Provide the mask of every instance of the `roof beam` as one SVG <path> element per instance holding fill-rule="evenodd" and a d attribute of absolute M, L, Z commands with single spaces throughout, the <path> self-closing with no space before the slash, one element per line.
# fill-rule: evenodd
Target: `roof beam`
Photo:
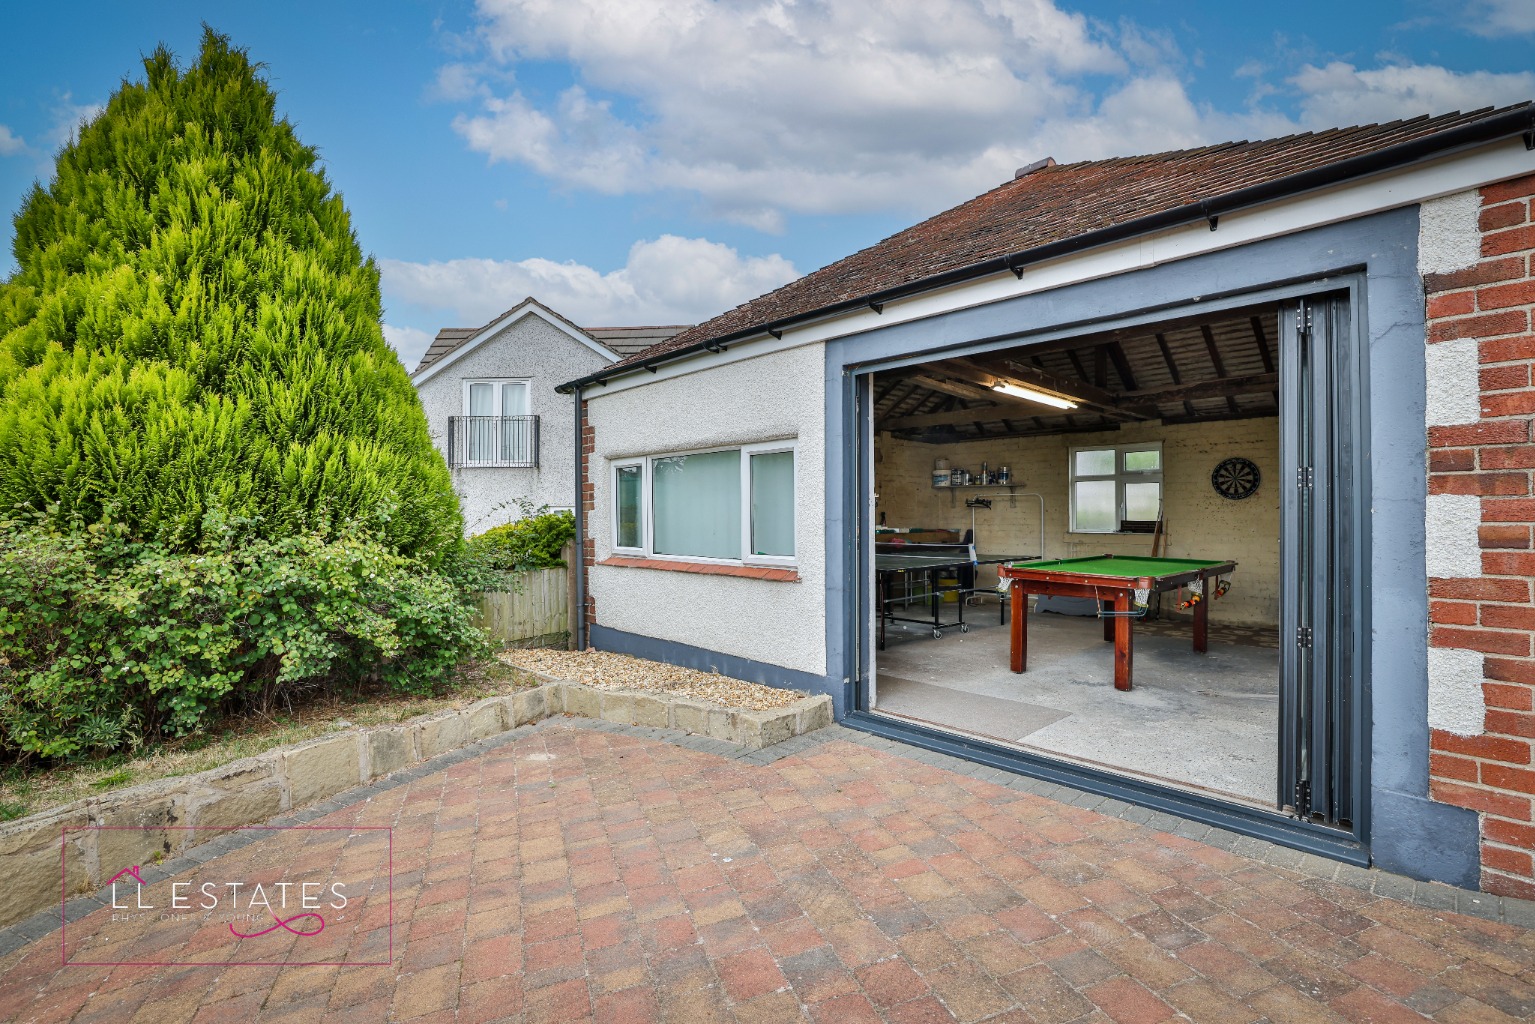
<path fill-rule="evenodd" d="M 1206 323 L 1199 326 L 1210 357 L 1218 378 L 1225 378 L 1226 374 L 1216 341 L 1210 326 Z M 1234 397 L 1226 396 L 1229 411 L 1234 414 L 1240 412 Z"/>
<path fill-rule="evenodd" d="M 895 431 L 928 427 L 975 423 L 979 414 L 992 421 L 999 421 L 1013 410 L 994 404 L 990 406 L 975 406 L 943 412 L 905 416 L 884 421 L 876 424 L 876 429 Z"/>
<path fill-rule="evenodd" d="M 1127 404 L 1144 406 L 1170 402 L 1214 398 L 1232 398 L 1236 396 L 1270 391 L 1277 384 L 1278 376 L 1275 372 L 1234 377 L 1213 381 L 1199 382 L 1172 387 L 1125 393 L 1121 397 Z"/>
<path fill-rule="evenodd" d="M 1180 385 L 1182 381 L 1181 375 L 1164 333 L 1158 331 L 1154 336 L 1172 381 L 1174 385 Z M 1196 412 L 1189 400 L 1183 401 L 1185 415 L 1194 416 Z"/>

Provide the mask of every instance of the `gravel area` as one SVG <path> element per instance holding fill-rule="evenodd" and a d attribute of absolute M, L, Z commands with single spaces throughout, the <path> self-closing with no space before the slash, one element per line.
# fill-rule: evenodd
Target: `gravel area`
<path fill-rule="evenodd" d="M 770 710 L 786 706 L 804 697 L 804 693 L 764 685 L 620 654 L 593 650 L 578 652 L 543 649 L 512 649 L 497 656 L 506 664 L 542 675 L 611 690 L 657 691 L 716 703 L 727 707 L 749 710 Z"/>

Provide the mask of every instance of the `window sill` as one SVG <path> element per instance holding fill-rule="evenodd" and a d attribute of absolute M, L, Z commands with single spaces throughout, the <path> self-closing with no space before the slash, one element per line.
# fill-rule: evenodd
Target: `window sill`
<path fill-rule="evenodd" d="M 605 567 L 618 567 L 650 569 L 706 575 L 729 576 L 783 582 L 799 582 L 800 578 L 797 569 L 785 567 L 772 567 L 694 562 L 626 556 L 611 556 L 594 564 Z"/>

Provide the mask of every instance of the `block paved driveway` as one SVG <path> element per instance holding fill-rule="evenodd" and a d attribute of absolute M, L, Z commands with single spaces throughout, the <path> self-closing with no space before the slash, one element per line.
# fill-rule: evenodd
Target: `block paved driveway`
<path fill-rule="evenodd" d="M 1418 908 L 1246 859 L 1197 842 L 838 739 L 761 767 L 630 735 L 550 723 L 508 744 L 330 814 L 315 824 L 394 825 L 394 967 L 60 967 L 57 933 L 0 960 L 0 1019 L 44 1022 L 177 1021 L 811 1021 L 1205 1022 L 1434 1021 L 1487 1024 L 1535 1017 L 1535 934 L 1517 927 Z"/>

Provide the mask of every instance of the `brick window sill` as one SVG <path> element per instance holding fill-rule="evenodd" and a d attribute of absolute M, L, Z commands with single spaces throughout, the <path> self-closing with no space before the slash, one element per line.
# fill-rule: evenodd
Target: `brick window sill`
<path fill-rule="evenodd" d="M 618 567 L 650 569 L 706 575 L 727 576 L 783 582 L 800 582 L 800 577 L 796 569 L 789 568 L 733 565 L 621 556 L 611 556 L 594 564 L 605 567 Z"/>

